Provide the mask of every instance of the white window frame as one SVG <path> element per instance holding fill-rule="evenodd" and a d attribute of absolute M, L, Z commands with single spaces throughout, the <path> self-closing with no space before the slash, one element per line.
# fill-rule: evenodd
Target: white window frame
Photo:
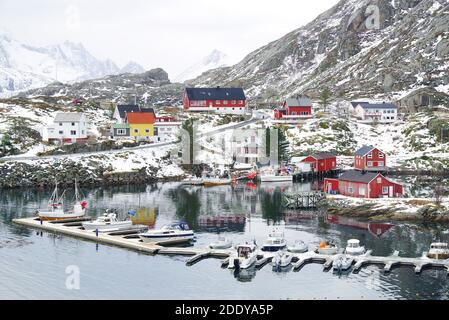
<path fill-rule="evenodd" d="M 368 161 L 367 164 L 368 167 L 372 167 L 373 165 L 373 161 Z"/>
<path fill-rule="evenodd" d="M 117 135 L 123 136 L 126 135 L 127 130 L 122 128 L 121 129 L 117 129 Z"/>
<path fill-rule="evenodd" d="M 388 195 L 389 193 L 389 186 L 383 186 L 382 189 L 382 195 Z M 386 188 L 386 192 L 385 190 Z"/>

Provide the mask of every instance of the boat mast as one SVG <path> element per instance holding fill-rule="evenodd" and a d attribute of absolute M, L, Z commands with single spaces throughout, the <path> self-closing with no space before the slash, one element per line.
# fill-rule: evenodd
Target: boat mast
<path fill-rule="evenodd" d="M 79 193 L 77 180 L 75 177 L 75 201 L 78 202 L 80 197 L 79 198 Z"/>

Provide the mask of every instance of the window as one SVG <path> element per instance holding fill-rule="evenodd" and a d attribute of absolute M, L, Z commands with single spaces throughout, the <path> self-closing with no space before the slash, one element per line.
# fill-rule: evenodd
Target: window
<path fill-rule="evenodd" d="M 135 134 L 139 133 L 139 130 L 138 129 L 134 129 L 134 133 L 137 133 Z"/>
<path fill-rule="evenodd" d="M 236 104 L 236 100 L 232 100 L 232 104 L 235 105 Z"/>
<path fill-rule="evenodd" d="M 242 105 L 243 104 L 243 100 L 239 100 L 239 104 Z"/>
<path fill-rule="evenodd" d="M 63 135 L 63 131 L 59 131 L 59 134 L 62 135 Z"/>
<path fill-rule="evenodd" d="M 75 126 L 75 123 L 73 122 L 70 124 L 73 126 Z"/>
<path fill-rule="evenodd" d="M 145 129 L 145 132 L 148 133 L 151 131 L 149 129 Z"/>
<path fill-rule="evenodd" d="M 387 186 L 383 186 L 382 189 L 382 194 L 384 194 L 384 195 L 389 193 L 389 187 Z"/>
<path fill-rule="evenodd" d="M 379 158 L 382 159 L 384 158 L 384 154 L 380 152 L 379 153 Z"/>
<path fill-rule="evenodd" d="M 82 134 L 86 133 L 84 132 L 86 131 L 82 130 Z"/>
<path fill-rule="evenodd" d="M 365 195 L 366 191 L 365 187 L 360 187 L 359 190 L 359 195 Z"/>
<path fill-rule="evenodd" d="M 370 167 L 374 166 L 373 165 L 373 162 L 372 161 L 368 161 L 368 162 L 367 166 Z"/>
<path fill-rule="evenodd" d="M 62 126 L 64 124 L 60 123 L 59 122 L 59 126 Z"/>
<path fill-rule="evenodd" d="M 368 159 L 372 159 L 373 155 L 371 151 L 368 155 Z"/>
<path fill-rule="evenodd" d="M 297 115 L 297 113 L 295 112 L 290 113 L 293 115 Z"/>
<path fill-rule="evenodd" d="M 122 136 L 126 135 L 126 129 L 117 129 L 117 135 L 122 135 Z"/>
<path fill-rule="evenodd" d="M 379 167 L 383 167 L 384 166 L 384 162 L 383 161 L 379 161 L 378 164 Z"/>
<path fill-rule="evenodd" d="M 72 130 L 70 134 L 72 135 L 76 135 L 76 131 L 74 130 Z"/>
<path fill-rule="evenodd" d="M 382 179 L 379 177 L 378 179 L 377 177 L 377 182 L 378 184 L 382 183 Z"/>
<path fill-rule="evenodd" d="M 348 192 L 349 194 L 353 194 L 353 187 L 351 186 L 348 187 Z"/>
<path fill-rule="evenodd" d="M 216 104 L 219 105 L 220 105 L 221 101 L 220 100 L 216 100 Z"/>

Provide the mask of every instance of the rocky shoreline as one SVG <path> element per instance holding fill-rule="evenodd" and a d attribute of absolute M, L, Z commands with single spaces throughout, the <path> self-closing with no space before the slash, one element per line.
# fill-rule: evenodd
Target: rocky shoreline
<path fill-rule="evenodd" d="M 112 167 L 94 166 L 86 166 L 81 163 L 69 160 L 65 160 L 43 165 L 37 165 L 20 162 L 8 163 L 0 164 L 0 189 L 36 187 L 53 187 L 56 179 L 61 186 L 73 186 L 76 178 L 81 187 L 89 187 L 134 184 L 144 184 L 158 182 L 168 182 L 179 181 L 183 179 L 185 175 L 176 175 L 166 176 L 160 175 L 160 167 L 147 166 L 137 170 L 123 171 L 114 171 Z M 162 162 L 161 166 L 165 165 Z"/>

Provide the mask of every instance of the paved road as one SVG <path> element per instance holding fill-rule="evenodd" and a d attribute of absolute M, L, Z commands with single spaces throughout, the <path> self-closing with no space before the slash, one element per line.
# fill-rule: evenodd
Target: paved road
<path fill-rule="evenodd" d="M 121 153 L 129 151 L 141 150 L 148 149 L 158 148 L 176 144 L 179 143 L 176 141 L 171 141 L 167 142 L 157 143 L 115 150 L 97 151 L 81 153 L 67 154 L 60 155 L 44 156 L 40 157 L 36 156 L 25 157 L 17 156 L 6 157 L 0 158 L 0 162 L 12 162 L 19 161 L 38 160 L 59 159 L 63 159 L 67 157 L 82 157 L 94 155 L 99 155 Z M 262 119 L 257 113 L 249 120 L 244 121 L 238 123 L 234 125 L 227 125 L 218 127 L 211 131 L 199 135 L 200 138 L 212 136 L 214 135 L 228 130 L 240 128 L 256 122 Z"/>

